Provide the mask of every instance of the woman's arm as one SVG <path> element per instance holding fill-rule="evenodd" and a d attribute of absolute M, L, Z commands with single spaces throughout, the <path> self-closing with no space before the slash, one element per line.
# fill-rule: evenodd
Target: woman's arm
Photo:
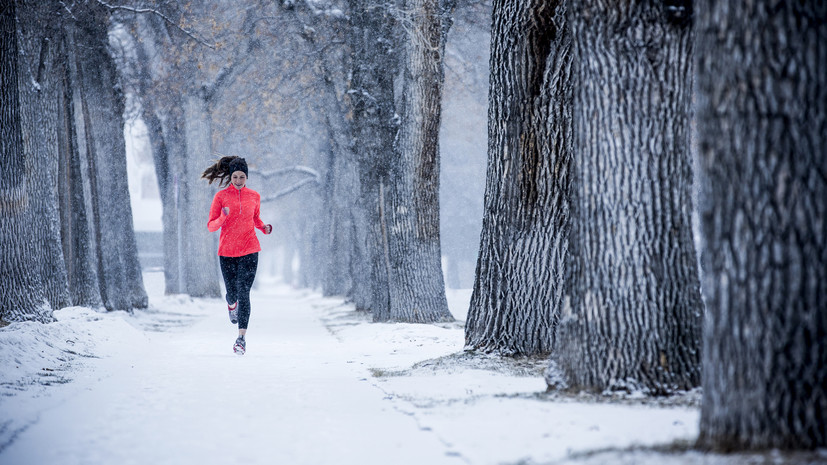
<path fill-rule="evenodd" d="M 226 215 L 222 208 L 222 203 L 217 192 L 217 194 L 214 197 L 210 210 L 208 223 L 207 227 L 210 232 L 214 232 L 221 228 L 227 218 L 227 213 Z"/>
<path fill-rule="evenodd" d="M 260 201 L 257 201 L 254 212 L 253 219 L 255 227 L 262 231 L 265 234 L 270 234 L 272 230 L 272 226 L 269 224 L 265 224 L 260 218 Z"/>

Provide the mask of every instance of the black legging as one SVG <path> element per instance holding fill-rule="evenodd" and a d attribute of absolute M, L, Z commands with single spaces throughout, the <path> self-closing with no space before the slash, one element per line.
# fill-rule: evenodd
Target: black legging
<path fill-rule="evenodd" d="M 250 304 L 250 291 L 256 274 L 258 258 L 258 253 L 254 253 L 239 257 L 228 257 L 220 256 L 220 265 L 227 292 L 226 299 L 229 305 L 238 302 L 238 329 L 246 329 L 248 325 L 251 307 Z"/>

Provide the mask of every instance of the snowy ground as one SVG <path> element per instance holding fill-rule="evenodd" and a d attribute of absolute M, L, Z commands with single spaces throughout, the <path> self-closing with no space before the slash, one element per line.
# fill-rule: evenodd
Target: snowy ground
<path fill-rule="evenodd" d="M 124 312 L 104 313 L 81 307 L 56 311 L 56 324 L 16 324 L 0 329 L 0 464 L 548 464 L 766 464 L 827 462 L 827 453 L 793 457 L 777 453 L 718 457 L 686 449 L 698 434 L 697 393 L 671 400 L 611 399 L 544 393 L 543 360 L 506 359 L 463 352 L 463 324 L 424 325 L 374 324 L 343 301 L 264 282 L 254 293 L 247 355 L 240 357 L 231 352 L 235 334 L 220 301 L 164 295 L 161 273 L 145 274 L 151 309 L 130 314 Z M 452 292 L 449 296 L 455 317 L 464 318 L 469 292 Z"/>

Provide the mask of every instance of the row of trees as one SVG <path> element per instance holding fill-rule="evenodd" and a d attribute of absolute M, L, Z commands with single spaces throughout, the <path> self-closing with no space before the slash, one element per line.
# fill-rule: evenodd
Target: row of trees
<path fill-rule="evenodd" d="M 705 381 L 701 442 L 712 447 L 813 447 L 824 444 L 825 311 L 819 297 L 824 289 L 824 182 L 822 80 L 816 69 L 824 52 L 824 28 L 814 1 L 768 9 L 694 4 L 688 1 L 566 2 L 497 0 L 492 8 L 489 108 L 489 161 L 480 249 L 466 332 L 468 348 L 508 354 L 551 354 L 553 371 L 562 375 L 564 385 L 574 389 L 641 389 L 657 395 L 695 387 Z M 267 51 L 255 27 L 304 52 L 301 63 L 281 64 L 303 76 L 313 76 L 306 87 L 323 93 L 321 126 L 327 136 L 318 213 L 328 219 L 313 226 L 313 235 L 322 238 L 313 252 L 327 263 L 303 265 L 323 279 L 314 282 L 328 294 L 350 295 L 359 309 L 371 311 L 376 320 L 427 322 L 448 318 L 439 263 L 438 183 L 439 154 L 437 140 L 445 42 L 452 2 L 376 3 L 354 0 L 342 4 L 295 1 L 250 5 L 240 28 L 247 43 L 228 56 L 240 61 L 258 46 Z M 692 184 L 704 187 L 699 212 L 705 310 L 692 224 Z M 234 64 L 212 67 L 198 61 L 197 69 L 213 73 L 211 79 L 183 80 L 200 84 L 182 95 L 201 95 L 232 72 Z M 775 406 L 756 410 L 753 400 Z M 193 211 L 205 209 L 201 198 Z"/>
<path fill-rule="evenodd" d="M 502 2 L 494 2 L 490 106 L 488 188 L 477 276 L 467 326 L 467 342 L 472 347 L 512 354 L 553 353 L 570 385 L 598 389 L 641 387 L 657 393 L 690 388 L 699 384 L 701 305 L 696 257 L 691 232 L 691 179 L 690 120 L 692 69 L 691 23 L 653 2 L 632 2 L 622 5 L 605 2 L 559 2 Z"/>
<path fill-rule="evenodd" d="M 337 6 L 316 2 L 277 2 L 252 1 L 233 6 L 160 4 L 148 16 L 133 8 L 121 7 L 119 16 L 127 31 L 122 62 L 126 84 L 140 99 L 140 113 L 150 130 L 164 210 L 164 240 L 167 292 L 183 292 L 196 296 L 217 296 L 220 291 L 215 267 L 214 238 L 207 236 L 202 221 L 212 193 L 198 178 L 201 171 L 218 150 L 211 132 L 219 119 L 242 117 L 233 83 L 239 80 L 282 80 L 284 75 L 296 77 L 275 90 L 289 103 L 269 110 L 280 116 L 277 126 L 300 126 L 295 120 L 314 119 L 308 127 L 323 134 L 315 156 L 271 171 L 260 166 L 250 174 L 276 184 L 289 174 L 314 173 L 312 178 L 294 179 L 296 187 L 313 184 L 319 188 L 304 198 L 303 213 L 313 212 L 312 219 L 296 218 L 301 227 L 294 234 L 312 238 L 301 260 L 306 285 L 321 287 L 326 294 L 350 295 L 359 309 L 371 311 L 376 320 L 428 322 L 451 319 L 444 291 L 439 235 L 439 150 L 438 145 L 445 41 L 450 27 L 451 2 L 408 2 L 397 5 L 354 0 Z M 227 19 L 227 23 L 199 33 L 211 15 Z M 302 97 L 313 106 L 312 115 L 301 115 Z M 249 65 L 263 58 L 270 67 Z M 282 200 L 280 195 L 264 196 L 264 201 Z M 266 95 L 241 101 L 267 101 Z M 283 117 L 282 110 L 294 113 L 293 120 Z M 296 191 L 290 187 L 279 190 L 285 194 Z M 171 28 L 169 23 L 184 24 L 182 28 Z M 249 93 L 250 85 L 236 86 Z M 257 135 L 268 134 L 266 125 Z"/>
<path fill-rule="evenodd" d="M 0 79 L 1 170 L 4 174 L 0 183 L 0 322 L 29 320 L 51 321 L 51 310 L 73 305 L 104 306 L 109 310 L 146 307 L 147 303 L 137 256 L 127 184 L 123 121 L 123 96 L 115 85 L 118 74 L 108 48 L 108 10 L 95 2 L 4 1 L 0 7 Z"/>
<path fill-rule="evenodd" d="M 39 73 L 59 73 L 44 56 L 62 65 L 93 49 L 98 55 L 88 59 L 97 85 L 113 94 L 109 101 L 96 96 L 85 101 L 77 86 L 70 87 L 72 101 L 111 104 L 103 126 L 71 114 L 65 124 L 44 125 L 41 120 L 22 131 L 57 131 L 87 123 L 91 139 L 100 129 L 104 149 L 87 153 L 105 159 L 93 164 L 82 158 L 79 173 L 67 171 L 66 179 L 79 185 L 89 207 L 85 210 L 64 203 L 63 217 L 45 216 L 50 235 L 41 248 L 21 239 L 20 231 L 32 229 L 20 218 L 4 215 L 5 282 L 15 291 L 4 294 L 4 320 L 47 319 L 50 309 L 72 304 L 96 304 L 94 299 L 57 300 L 35 312 L 17 301 L 41 302 L 38 293 L 62 266 L 54 245 L 60 243 L 64 257 L 98 263 L 94 274 L 71 271 L 63 280 L 63 293 L 82 288 L 77 280 L 106 281 L 126 273 L 112 268 L 111 262 L 130 269 L 129 285 L 141 290 L 123 164 L 123 118 L 141 118 L 148 128 L 163 207 L 166 292 L 216 297 L 220 292 L 213 238 L 203 227 L 203 218 L 212 193 L 199 179 L 200 172 L 219 152 L 245 154 L 244 148 L 260 148 L 226 129 L 246 124 L 246 139 L 266 137 L 295 152 L 283 157 L 288 163 L 274 164 L 252 157 L 254 176 L 280 189 L 263 197 L 265 202 L 291 206 L 280 209 L 280 241 L 296 252 L 301 262 L 299 282 L 331 294 L 352 296 L 359 309 L 372 311 L 377 320 L 437 321 L 450 319 L 443 284 L 439 238 L 439 134 L 444 49 L 454 3 L 374 4 L 370 2 L 351 2 L 337 6 L 314 2 L 275 2 L 255 0 L 234 4 L 159 2 L 95 2 L 11 2 L 3 11 L 9 21 L 7 45 L 23 43 L 27 21 L 41 40 L 31 54 L 7 48 L 9 58 L 20 62 L 20 92 L 31 90 L 42 94 L 44 87 L 30 77 L 40 53 Z M 141 306 L 145 298 L 132 298 L 132 291 L 103 289 L 106 308 Z M 10 169 L 24 164 L 57 170 L 65 167 L 34 162 L 35 153 L 18 156 L 17 148 L 8 147 L 3 159 Z M 59 211 L 52 199 L 70 192 L 67 186 L 47 180 L 27 189 L 50 189 L 49 195 L 28 195 Z M 86 157 L 89 142 L 63 147 L 43 137 L 29 138 L 44 144 L 40 153 L 77 150 Z M 91 246 L 56 228 L 74 221 L 88 229 Z M 42 257 L 41 280 L 26 273 L 26 260 Z M 6 108 L 45 113 L 21 96 Z M 6 127 L 27 122 L 10 112 Z M 65 139 L 87 137 L 82 126 Z M 95 37 L 75 37 L 74 30 L 95 32 Z M 287 134 L 304 140 L 299 144 L 284 143 Z M 110 182 L 115 190 L 99 193 Z M 92 118 L 99 107 L 88 105 Z M 251 110 L 262 117 L 249 121 Z M 304 190 L 300 199 L 288 194 Z"/>
<path fill-rule="evenodd" d="M 638 389 L 663 394 L 704 384 L 700 445 L 721 449 L 823 447 L 827 441 L 827 359 L 827 251 L 823 226 L 827 201 L 827 157 L 824 153 L 827 75 L 818 70 L 827 57 L 827 27 L 820 2 L 780 2 L 773 5 L 712 2 L 695 2 L 494 0 L 492 35 L 488 171 L 482 241 L 466 332 L 468 347 L 507 354 L 551 354 L 549 384 L 592 390 Z M 706 310 L 701 297 L 701 282 L 692 231 L 693 107 L 696 113 L 701 268 Z"/>
<path fill-rule="evenodd" d="M 570 389 L 642 389 L 657 395 L 704 385 L 700 443 L 716 448 L 817 447 L 825 445 L 827 310 L 824 303 L 827 256 L 823 228 L 827 184 L 824 77 L 827 33 L 818 1 L 737 6 L 676 0 L 583 1 L 495 0 L 492 13 L 489 106 L 489 160 L 479 257 L 466 328 L 468 348 L 506 354 L 551 354 L 552 369 Z M 254 127 L 250 134 L 283 142 L 284 130 L 314 135 L 313 152 L 275 170 L 254 166 L 253 174 L 280 188 L 266 199 L 284 201 L 289 194 L 315 184 L 292 233 L 311 237 L 300 252 L 305 283 L 332 295 L 346 295 L 378 321 L 432 322 L 449 319 L 440 263 L 438 134 L 446 40 L 456 3 L 448 0 L 345 1 L 252 0 L 235 4 L 160 2 L 151 7 L 98 2 L 14 2 L 3 11 L 3 169 L 28 176 L 1 179 L 3 281 L 16 291 L 3 293 L 3 319 L 45 319 L 46 305 L 94 304 L 95 295 L 111 309 L 146 304 L 136 266 L 123 167 L 123 100 L 115 83 L 137 98 L 134 110 L 148 125 L 163 203 L 166 292 L 216 297 L 220 291 L 213 240 L 202 225 L 212 192 L 197 177 L 221 148 L 213 129 L 239 119 Z M 112 32 L 121 81 L 106 50 L 106 24 Z M 701 247 L 695 251 L 692 221 L 696 209 Z M 248 119 L 250 101 L 263 110 L 255 122 Z M 701 187 L 700 206 L 692 205 L 693 184 Z M 127 253 L 112 251 L 111 244 L 126 244 Z"/>

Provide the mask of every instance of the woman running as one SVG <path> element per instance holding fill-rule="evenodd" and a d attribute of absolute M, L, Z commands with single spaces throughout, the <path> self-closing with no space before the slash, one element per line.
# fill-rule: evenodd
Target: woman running
<path fill-rule="evenodd" d="M 215 194 L 209 213 L 208 230 L 214 232 L 221 228 L 218 252 L 221 270 L 226 288 L 226 298 L 231 323 L 238 325 L 238 336 L 232 348 L 236 354 L 243 355 L 246 351 L 246 342 L 245 338 L 250 315 L 250 291 L 257 271 L 258 253 L 261 248 L 255 232 L 256 227 L 265 234 L 272 233 L 272 225 L 263 223 L 260 217 L 260 194 L 246 187 L 248 168 L 245 159 L 237 156 L 225 156 L 204 171 L 201 176 L 211 183 L 219 179 L 219 187 L 226 187 Z"/>

